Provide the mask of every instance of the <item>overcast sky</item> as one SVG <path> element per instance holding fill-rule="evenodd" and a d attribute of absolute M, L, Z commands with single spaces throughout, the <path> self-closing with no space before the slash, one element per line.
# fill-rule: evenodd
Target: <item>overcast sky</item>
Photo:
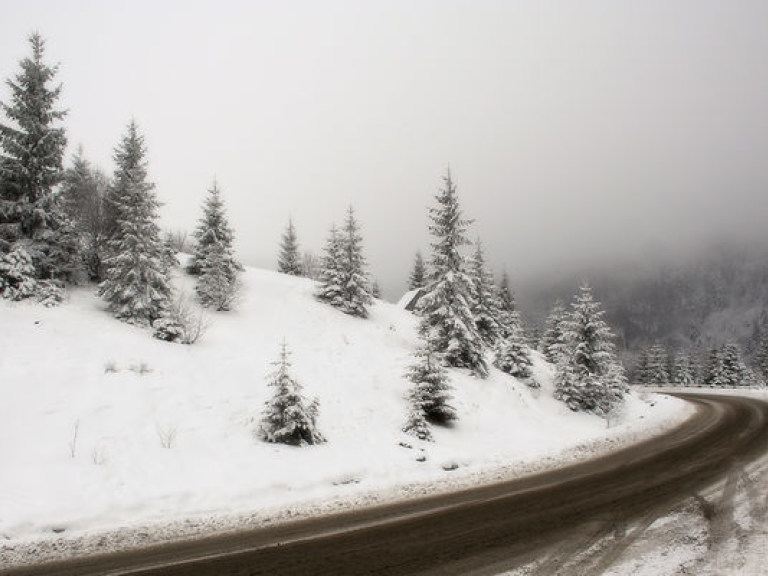
<path fill-rule="evenodd" d="M 332 222 L 341 222 L 348 204 L 357 208 L 371 269 L 391 299 L 400 295 L 416 249 L 427 250 L 427 210 L 449 164 L 467 217 L 476 219 L 470 235 L 482 237 L 494 268 L 506 268 L 515 279 L 596 259 L 613 260 L 691 247 L 719 235 L 764 234 L 768 220 L 768 4 L 765 0 L 509 1 L 416 1 L 131 2 L 0 0 L 0 78 L 17 74 L 19 60 L 28 54 L 27 35 L 37 29 L 46 38 L 48 62 L 59 62 L 70 154 L 80 143 L 91 162 L 112 173 L 112 151 L 133 116 L 147 138 L 151 176 L 163 203 L 163 227 L 193 229 L 208 185 L 217 177 L 235 230 L 240 257 L 249 264 L 274 268 L 279 239 L 289 217 L 294 220 L 302 247 L 319 253 Z"/>

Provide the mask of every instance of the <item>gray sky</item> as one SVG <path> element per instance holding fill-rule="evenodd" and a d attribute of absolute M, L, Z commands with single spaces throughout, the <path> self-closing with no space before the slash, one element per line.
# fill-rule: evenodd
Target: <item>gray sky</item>
<path fill-rule="evenodd" d="M 274 268 L 279 239 L 289 216 L 294 219 L 302 246 L 319 253 L 331 223 L 341 221 L 350 202 L 357 210 L 371 267 L 390 299 L 400 295 L 416 249 L 427 249 L 426 212 L 447 165 L 452 166 L 465 215 L 476 220 L 470 235 L 482 237 L 494 268 L 506 267 L 515 279 L 596 259 L 608 260 L 688 248 L 714 236 L 764 234 L 768 212 L 768 4 L 765 0 L 509 1 L 192 2 L 0 1 L 0 78 L 12 76 L 28 50 L 26 36 L 37 28 L 47 41 L 48 61 L 59 61 L 71 153 L 81 143 L 88 158 L 111 174 L 111 154 L 132 115 L 138 120 L 149 148 L 150 172 L 163 207 L 163 227 L 193 229 L 207 187 L 216 175 L 222 189 L 243 261 Z"/>

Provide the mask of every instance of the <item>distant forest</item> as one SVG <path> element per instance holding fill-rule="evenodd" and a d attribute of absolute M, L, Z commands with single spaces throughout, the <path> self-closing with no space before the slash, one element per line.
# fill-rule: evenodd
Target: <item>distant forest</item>
<path fill-rule="evenodd" d="M 637 267 L 632 271 L 606 271 L 590 274 L 588 278 L 597 296 L 604 304 L 607 320 L 617 336 L 617 346 L 627 367 L 631 369 L 640 351 L 654 344 L 662 344 L 669 352 L 688 351 L 703 359 L 709 348 L 731 342 L 739 345 L 746 363 L 756 365 L 758 347 L 762 334 L 768 327 L 768 245 L 720 244 L 684 264 Z M 532 334 L 539 332 L 554 301 L 559 298 L 568 303 L 574 282 L 573 277 L 543 286 L 529 286 L 520 293 L 521 310 L 528 319 Z"/>

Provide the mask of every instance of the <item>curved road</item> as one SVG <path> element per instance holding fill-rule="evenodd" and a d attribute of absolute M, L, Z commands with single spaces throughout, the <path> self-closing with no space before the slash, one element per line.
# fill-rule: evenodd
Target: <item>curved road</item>
<path fill-rule="evenodd" d="M 746 462 L 768 451 L 768 402 L 736 396 L 685 394 L 684 398 L 696 404 L 698 413 L 682 426 L 661 437 L 594 460 L 534 476 L 459 492 L 292 523 L 280 526 L 114 554 L 96 556 L 9 571 L 13 576 L 54 575 L 214 576 L 293 575 L 492 575 L 525 563 L 558 543 L 573 540 L 597 525 L 622 525 L 648 516 L 649 510 L 664 511 L 723 477 L 735 462 Z"/>

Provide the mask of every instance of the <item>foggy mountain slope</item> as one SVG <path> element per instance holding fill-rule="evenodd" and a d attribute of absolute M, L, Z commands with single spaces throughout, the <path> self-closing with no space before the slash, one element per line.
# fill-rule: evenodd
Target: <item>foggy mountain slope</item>
<path fill-rule="evenodd" d="M 522 309 L 533 326 L 541 326 L 556 297 L 569 303 L 580 279 L 587 278 L 605 307 L 607 320 L 617 334 L 619 348 L 631 355 L 657 341 L 671 349 L 684 348 L 699 350 L 734 339 L 750 360 L 762 326 L 768 321 L 768 246 L 730 245 L 717 246 L 684 263 L 618 267 L 611 269 L 606 268 L 552 283 L 549 287 L 522 290 L 520 300 Z"/>

